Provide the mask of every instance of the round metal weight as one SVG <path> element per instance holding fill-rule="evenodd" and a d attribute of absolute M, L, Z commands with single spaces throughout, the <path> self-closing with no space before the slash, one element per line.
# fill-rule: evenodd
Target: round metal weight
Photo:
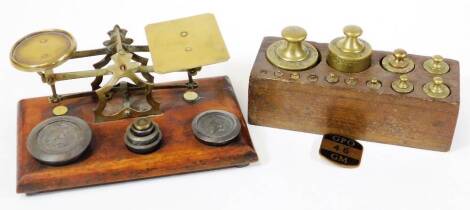
<path fill-rule="evenodd" d="M 142 119 L 138 119 L 137 121 L 132 124 L 128 126 L 124 140 L 126 145 L 129 150 L 135 153 L 143 154 L 152 152 L 158 149 L 162 139 L 162 135 L 161 131 L 156 123 L 149 120 L 150 126 L 140 127 L 135 125 Z M 143 128 L 140 130 L 137 128 Z"/>
<path fill-rule="evenodd" d="M 27 149 L 34 158 L 43 163 L 49 165 L 62 165 L 70 163 L 79 158 L 84 153 L 91 143 L 92 135 L 91 129 L 85 121 L 77 117 L 69 116 L 56 116 L 43 121 L 33 128 L 28 137 L 27 144 Z"/>
<path fill-rule="evenodd" d="M 199 114 L 193 119 L 192 124 L 192 129 L 195 136 L 203 143 L 209 145 L 216 146 L 220 146 L 228 144 L 237 139 L 236 137 L 239 135 L 241 128 L 240 122 L 237 117 L 233 114 L 225 111 L 219 110 L 209 110 Z"/>

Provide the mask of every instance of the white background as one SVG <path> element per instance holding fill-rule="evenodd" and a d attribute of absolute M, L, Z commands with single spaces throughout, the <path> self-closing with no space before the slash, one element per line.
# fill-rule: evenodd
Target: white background
<path fill-rule="evenodd" d="M 462 1 L 354 1 L 339 2 L 330 0 L 314 1 L 202 1 L 102 1 L 36 1 L 4 0 L 0 6 L 0 82 L 1 86 L 0 113 L 0 209 L 84 209 L 95 208 L 118 209 L 281 209 L 358 209 L 362 210 L 393 209 L 422 209 L 431 210 L 470 209 L 470 144 L 468 140 L 469 112 L 468 106 L 470 73 L 468 69 L 470 46 L 470 3 Z M 49 88 L 41 82 L 36 74 L 16 71 L 9 63 L 9 50 L 15 41 L 28 33 L 41 29 L 60 28 L 71 32 L 77 41 L 79 50 L 102 47 L 101 43 L 108 38 L 106 32 L 119 23 L 138 44 L 146 44 L 144 29 L 146 24 L 198 14 L 210 12 L 215 14 L 231 56 L 228 62 L 206 67 L 198 78 L 225 74 L 230 77 L 245 117 L 247 113 L 247 95 L 249 74 L 263 36 L 278 36 L 282 28 L 288 25 L 300 25 L 308 31 L 308 39 L 324 43 L 342 35 L 342 26 L 349 24 L 359 24 L 364 30 L 362 38 L 368 41 L 374 49 L 390 51 L 399 47 L 406 49 L 409 53 L 425 55 L 441 54 L 446 57 L 459 60 L 461 65 L 461 109 L 451 151 L 444 153 L 366 142 L 361 141 L 365 149 L 361 166 L 354 169 L 344 169 L 323 160 L 318 154 L 321 136 L 312 134 L 249 125 L 252 138 L 260 160 L 248 167 L 219 170 L 90 187 L 29 196 L 15 193 L 16 175 L 16 117 L 17 101 L 23 98 L 50 95 Z M 90 79 L 58 84 L 60 93 L 88 90 Z M 59 68 L 68 70 L 89 69 L 96 58 L 70 61 Z M 184 72 L 158 77 L 158 81 L 184 79 Z"/>

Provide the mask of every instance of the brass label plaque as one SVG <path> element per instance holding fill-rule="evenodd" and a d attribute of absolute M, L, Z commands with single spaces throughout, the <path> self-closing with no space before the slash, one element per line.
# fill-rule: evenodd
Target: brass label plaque
<path fill-rule="evenodd" d="M 335 163 L 345 166 L 358 166 L 360 163 L 362 157 L 363 147 L 360 143 L 353 139 L 338 135 L 332 134 L 325 134 L 323 138 L 320 148 L 320 154 L 329 160 Z"/>
<path fill-rule="evenodd" d="M 194 68 L 225 61 L 229 59 L 229 55 L 215 19 L 214 15 L 210 14 L 204 14 L 195 16 L 174 20 L 147 25 L 145 28 L 152 59 L 154 66 L 154 70 L 158 73 L 166 73 L 178 71 L 183 71 Z"/>

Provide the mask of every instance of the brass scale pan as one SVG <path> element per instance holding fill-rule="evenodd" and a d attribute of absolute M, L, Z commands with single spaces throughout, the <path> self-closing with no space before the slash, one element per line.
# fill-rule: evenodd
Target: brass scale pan
<path fill-rule="evenodd" d="M 65 31 L 54 29 L 52 30 L 48 30 L 36 32 L 27 35 L 15 43 L 11 51 L 10 58 L 12 63 L 17 69 L 28 72 L 37 72 L 55 68 L 69 59 L 76 51 L 76 43 L 72 35 Z"/>

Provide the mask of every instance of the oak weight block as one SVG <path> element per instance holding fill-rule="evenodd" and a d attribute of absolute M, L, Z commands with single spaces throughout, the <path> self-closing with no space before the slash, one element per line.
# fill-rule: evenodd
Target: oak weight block
<path fill-rule="evenodd" d="M 443 59 L 450 66 L 450 71 L 440 76 L 451 92 L 448 97 L 439 99 L 430 97 L 423 91 L 423 87 L 433 80 L 434 75 L 425 70 L 423 65 L 430 57 L 415 55 L 407 55 L 415 64 L 414 69 L 406 74 L 406 78 L 384 69 L 381 64 L 382 59 L 393 53 L 373 50 L 370 59 L 370 66 L 365 70 L 355 73 L 350 73 L 337 70 L 328 65 L 327 60 L 329 51 L 327 43 L 306 42 L 312 45 L 318 50 L 319 58 L 316 64 L 300 71 L 285 70 L 274 65 L 267 59 L 266 52 L 271 44 L 282 39 L 278 37 L 265 37 L 261 45 L 250 75 L 249 90 L 248 120 L 250 124 L 321 134 L 333 133 L 370 141 L 440 151 L 449 151 L 458 115 L 460 101 L 459 76 L 459 65 L 457 60 Z M 414 90 L 408 93 L 399 93 L 392 88 L 392 83 L 400 79 L 406 79 L 413 84 Z M 372 82 L 380 82 L 380 87 L 375 89 Z"/>

